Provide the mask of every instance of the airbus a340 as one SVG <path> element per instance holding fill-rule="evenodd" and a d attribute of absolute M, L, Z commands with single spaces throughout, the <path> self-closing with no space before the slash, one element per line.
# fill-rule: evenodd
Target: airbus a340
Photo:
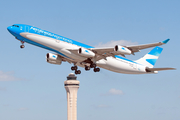
<path fill-rule="evenodd" d="M 157 60 L 163 49 L 163 48 L 157 46 L 159 46 L 167 43 L 170 39 L 164 40 L 165 41 L 149 44 L 141 45 L 125 46 L 117 45 L 113 47 L 101 48 L 95 48 L 91 46 L 78 42 L 62 36 L 46 31 L 33 26 L 21 24 L 15 24 L 7 28 L 10 33 L 18 40 L 20 40 L 22 44 L 20 47 L 22 48 L 26 47 L 24 45 L 25 42 L 43 48 L 47 49 L 54 52 L 55 53 L 47 53 L 46 58 L 47 63 L 56 64 L 60 65 L 63 62 L 68 62 L 74 64 L 71 68 L 71 70 L 75 71 L 75 74 L 81 74 L 81 71 L 77 69 L 79 68 L 77 66 L 83 67 L 87 71 L 91 69 L 95 72 L 99 72 L 101 67 L 102 68 L 115 72 L 119 73 L 132 74 L 138 74 L 157 73 L 158 71 L 165 70 L 172 70 L 175 68 L 153 68 Z M 149 48 L 151 47 L 155 47 L 147 54 L 143 57 L 135 61 L 130 60 L 125 58 L 125 55 L 130 55 L 143 49 Z"/>

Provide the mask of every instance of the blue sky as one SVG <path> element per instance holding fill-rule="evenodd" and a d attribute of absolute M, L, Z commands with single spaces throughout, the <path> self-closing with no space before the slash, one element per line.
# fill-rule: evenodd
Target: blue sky
<path fill-rule="evenodd" d="M 66 92 L 63 84 L 70 71 L 71 64 L 65 63 L 59 66 L 50 64 L 45 61 L 45 56 L 49 51 L 25 43 L 25 49 L 20 49 L 20 43 L 7 31 L 7 27 L 16 23 L 32 25 L 45 30 L 94 46 L 101 46 L 115 43 L 134 44 L 144 44 L 162 41 L 168 38 L 171 39 L 168 44 L 162 46 L 164 49 L 155 66 L 156 67 L 174 67 L 178 69 L 174 71 L 164 71 L 157 74 L 145 75 L 129 75 L 112 72 L 102 69 L 100 73 L 95 73 L 92 71 L 87 72 L 81 68 L 82 74 L 77 78 L 80 82 L 80 87 L 78 93 L 78 120 L 131 120 L 180 120 L 180 76 L 178 68 L 180 67 L 179 60 L 180 20 L 180 15 L 179 0 L 153 0 L 149 1 L 139 0 L 111 0 L 93 0 L 89 1 L 79 0 L 70 1 L 54 0 L 49 1 L 39 0 L 15 0 L 7 0 L 1 2 L 0 7 L 1 20 L 0 29 L 1 34 L 0 47 L 0 53 L 1 57 L 0 64 L 0 120 L 63 120 L 67 119 L 67 111 Z M 142 51 L 134 56 L 127 56 L 127 58 L 134 60 L 140 58 L 152 49 L 148 49 Z"/>

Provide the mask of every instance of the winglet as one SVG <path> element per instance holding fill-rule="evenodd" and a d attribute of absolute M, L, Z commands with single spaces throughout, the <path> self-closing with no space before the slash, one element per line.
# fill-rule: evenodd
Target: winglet
<path fill-rule="evenodd" d="M 163 41 L 161 42 L 165 44 L 171 39 L 168 39 Z"/>

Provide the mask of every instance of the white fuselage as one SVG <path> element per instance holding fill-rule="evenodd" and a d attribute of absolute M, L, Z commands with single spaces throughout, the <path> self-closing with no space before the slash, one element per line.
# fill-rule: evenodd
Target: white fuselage
<path fill-rule="evenodd" d="M 27 42 L 31 44 L 37 43 L 41 45 L 45 46 L 61 53 L 66 56 L 62 56 L 67 58 L 65 59 L 68 59 L 77 63 L 78 66 L 85 67 L 81 64 L 80 64 L 81 62 L 87 59 L 87 58 L 74 53 L 69 50 L 72 49 L 78 49 L 83 47 L 64 41 L 63 41 L 56 39 L 40 35 L 32 33 L 24 32 L 23 32 L 19 34 L 26 39 L 28 39 L 24 41 Z M 97 66 L 98 66 L 105 69 L 115 72 L 129 74 L 143 74 L 147 73 L 145 69 L 147 67 L 145 66 L 140 64 L 122 57 L 108 57 L 105 59 L 103 59 L 96 61 Z M 34 43 L 31 43 L 32 42 Z"/>

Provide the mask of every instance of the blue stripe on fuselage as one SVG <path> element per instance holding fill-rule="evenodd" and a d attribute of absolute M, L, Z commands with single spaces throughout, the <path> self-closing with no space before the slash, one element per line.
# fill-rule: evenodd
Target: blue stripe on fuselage
<path fill-rule="evenodd" d="M 94 47 L 78 42 L 70 39 L 56 34 L 43 30 L 40 29 L 32 26 L 29 26 L 29 33 L 32 33 L 44 36 L 56 39 L 57 40 L 63 41 L 69 43 L 80 46 L 87 48 L 92 48 Z"/>
<path fill-rule="evenodd" d="M 94 48 L 94 47 L 78 42 L 62 36 L 56 34 L 43 30 L 39 29 L 39 28 L 27 25 L 18 24 L 21 25 L 25 27 L 28 26 L 26 27 L 30 27 L 29 28 L 28 32 L 31 33 L 40 35 L 52 38 L 58 40 L 73 44 L 74 45 L 75 45 L 89 49 L 87 48 Z M 58 51 L 53 49 L 40 44 L 32 41 L 28 39 L 27 39 L 24 41 L 34 45 L 50 50 L 56 52 L 64 57 L 70 58 L 66 56 Z M 120 56 L 118 56 L 116 55 L 115 57 L 123 60 L 137 64 L 139 64 L 133 61 Z"/>

